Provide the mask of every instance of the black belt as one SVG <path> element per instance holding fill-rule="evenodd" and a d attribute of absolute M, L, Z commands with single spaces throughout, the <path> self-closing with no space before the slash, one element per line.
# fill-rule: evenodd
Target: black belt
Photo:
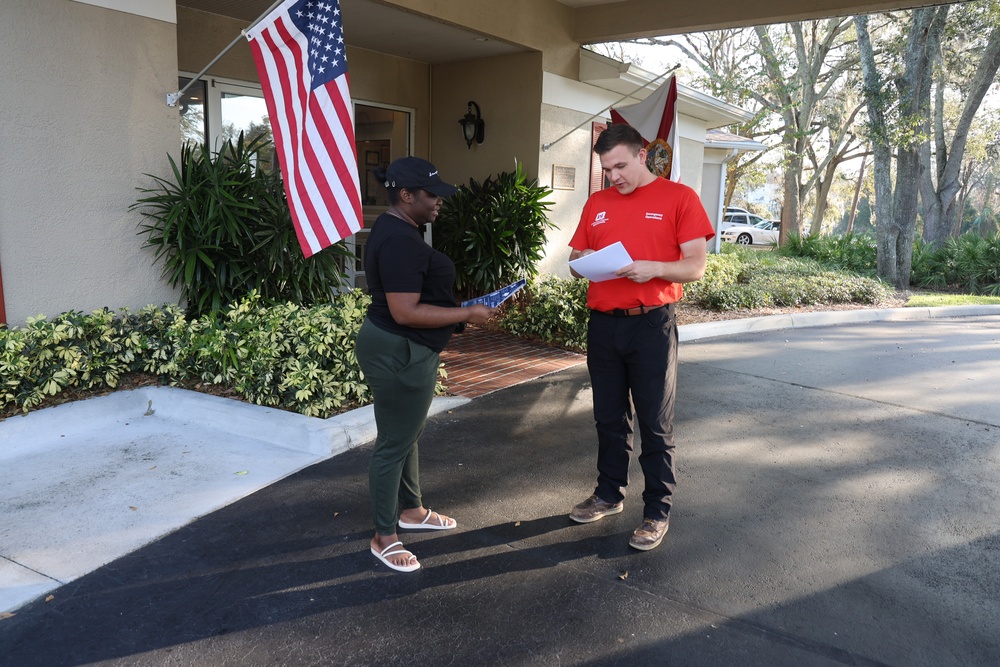
<path fill-rule="evenodd" d="M 642 305 L 637 307 L 625 309 L 614 309 L 610 311 L 597 311 L 604 314 L 619 317 L 625 317 L 641 315 L 655 311 L 664 308 L 670 308 L 674 304 L 665 304 L 658 306 L 648 306 Z"/>

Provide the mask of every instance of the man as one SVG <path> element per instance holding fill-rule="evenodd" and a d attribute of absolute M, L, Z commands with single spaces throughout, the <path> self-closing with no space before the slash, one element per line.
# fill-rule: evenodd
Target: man
<path fill-rule="evenodd" d="M 697 194 L 690 187 L 655 176 L 646 166 L 645 142 L 633 127 L 615 123 L 600 134 L 594 149 L 612 186 L 591 196 L 584 208 L 578 228 L 571 240 L 571 261 L 621 240 L 634 262 L 615 272 L 620 278 L 589 284 L 587 302 L 590 309 L 587 361 L 591 379 L 598 444 L 598 480 L 593 496 L 573 508 L 570 519 L 585 524 L 622 511 L 632 445 L 633 403 L 641 436 L 640 462 L 645 481 L 643 523 L 633 532 L 629 545 L 643 551 L 658 547 L 667 531 L 676 477 L 674 458 L 673 422 L 678 338 L 673 304 L 682 296 L 682 284 L 700 279 L 705 271 L 707 242 L 715 233 Z"/>

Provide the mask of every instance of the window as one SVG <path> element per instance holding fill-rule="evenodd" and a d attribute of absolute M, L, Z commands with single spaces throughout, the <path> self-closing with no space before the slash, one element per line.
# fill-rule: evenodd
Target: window
<path fill-rule="evenodd" d="M 207 128 L 206 121 L 206 83 L 200 80 L 187 89 L 179 102 L 180 121 L 182 140 L 186 142 L 205 143 Z M 183 89 L 192 79 L 185 77 L 178 77 L 178 90 Z"/>
<path fill-rule="evenodd" d="M 180 102 L 182 140 L 209 144 L 212 151 L 218 151 L 227 140 L 235 140 L 242 131 L 247 140 L 260 135 L 270 136 L 271 130 L 264 98 L 259 85 L 208 77 L 198 81 L 186 91 Z M 178 81 L 181 88 L 190 81 L 190 77 L 181 76 Z"/>
<path fill-rule="evenodd" d="M 364 228 L 344 241 L 355 254 L 356 260 L 344 267 L 353 285 L 366 288 L 363 262 L 364 244 L 371 224 L 388 206 L 385 188 L 374 175 L 374 168 L 388 166 L 393 159 L 410 155 L 412 151 L 413 119 L 412 110 L 371 103 L 354 103 L 356 146 L 363 210 Z M 260 135 L 272 138 L 270 121 L 262 91 L 258 84 L 206 77 L 192 85 L 179 102 L 182 140 L 208 144 L 215 153 L 229 140 L 235 141 L 242 131 L 246 142 Z M 262 166 L 267 168 L 275 165 L 273 148 L 261 154 Z M 179 76 L 179 90 L 191 80 L 191 76 Z M 431 242 L 429 228 L 424 237 Z"/>
<path fill-rule="evenodd" d="M 412 114 L 411 110 L 370 103 L 354 103 L 356 149 L 364 216 L 364 228 L 348 239 L 348 245 L 353 247 L 356 258 L 352 273 L 353 284 L 363 289 L 367 287 L 363 262 L 365 242 L 374 220 L 389 207 L 385 187 L 374 174 L 377 167 L 388 167 L 392 160 L 410 155 L 412 151 Z M 424 238 L 431 242 L 429 225 Z"/>
<path fill-rule="evenodd" d="M 231 86 L 219 86 L 218 91 L 220 111 L 219 115 L 220 121 L 218 148 L 230 140 L 235 144 L 242 133 L 246 143 L 262 137 L 273 143 L 273 138 L 265 101 L 260 90 L 249 89 Z M 274 167 L 274 151 L 272 145 L 260 152 L 261 167 L 269 169 Z"/>

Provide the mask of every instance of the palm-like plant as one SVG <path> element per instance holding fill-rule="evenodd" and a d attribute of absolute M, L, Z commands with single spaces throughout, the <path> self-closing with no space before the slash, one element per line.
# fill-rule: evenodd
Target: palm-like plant
<path fill-rule="evenodd" d="M 555 225 L 546 217 L 550 204 L 543 200 L 553 192 L 550 188 L 539 186 L 537 180 L 529 182 L 519 162 L 514 172 L 503 172 L 495 177 L 491 176 L 481 183 L 471 179 L 468 186 L 462 186 L 456 194 L 445 200 L 434 227 L 435 246 L 450 257 L 456 264 L 456 289 L 461 296 L 473 296 L 491 291 L 522 278 L 528 279 L 537 275 L 537 262 L 541 259 L 547 231 Z"/>
<path fill-rule="evenodd" d="M 154 248 L 154 261 L 163 262 L 163 274 L 173 287 L 180 286 L 190 316 L 219 311 L 255 290 L 268 301 L 289 301 L 307 306 L 330 301 L 333 291 L 344 283 L 343 262 L 352 255 L 341 242 L 305 259 L 298 247 L 279 171 L 258 168 L 259 158 L 271 143 L 262 136 L 247 142 L 241 132 L 235 143 L 229 140 L 220 152 L 211 155 L 206 145 L 184 143 L 178 164 L 170 155 L 171 179 L 150 175 L 156 185 L 139 190 L 146 195 L 129 208 L 138 209 L 146 221 L 139 226 L 139 235 L 145 235 L 144 247 Z"/>

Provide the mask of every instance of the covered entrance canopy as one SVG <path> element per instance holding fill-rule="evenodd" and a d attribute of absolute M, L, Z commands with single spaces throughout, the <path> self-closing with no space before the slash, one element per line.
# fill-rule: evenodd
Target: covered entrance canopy
<path fill-rule="evenodd" d="M 760 0 L 753 2 L 738 0 L 705 0 L 695 3 L 672 0 L 463 0 L 450 5 L 447 18 L 437 16 L 435 9 L 440 3 L 429 0 L 341 0 L 345 29 L 352 45 L 430 63 L 506 54 L 518 46 L 479 38 L 491 36 L 498 15 L 535 16 L 539 5 L 551 5 L 548 11 L 571 16 L 572 33 L 565 36 L 580 45 L 639 37 L 696 32 L 716 29 L 793 21 L 838 15 L 865 14 L 939 3 L 904 0 L 863 1 L 855 0 L 816 0 L 806 3 L 795 0 Z M 177 5 L 247 21 L 255 20 L 272 4 L 270 0 L 178 0 Z"/>

